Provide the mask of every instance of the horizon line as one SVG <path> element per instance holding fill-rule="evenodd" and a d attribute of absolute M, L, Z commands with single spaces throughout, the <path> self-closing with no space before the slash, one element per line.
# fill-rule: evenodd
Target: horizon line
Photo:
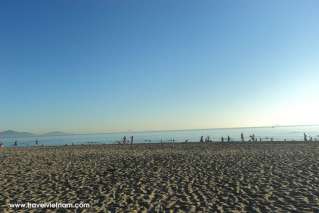
<path fill-rule="evenodd" d="M 297 124 L 293 125 L 275 125 L 255 126 L 247 126 L 239 127 L 241 126 L 227 127 L 221 127 L 207 128 L 179 129 L 173 129 L 169 130 L 165 129 L 161 130 L 157 129 L 158 130 L 136 130 L 116 131 L 95 132 L 87 133 L 77 133 L 73 132 L 55 131 L 50 131 L 43 133 L 36 133 L 25 131 L 18 131 L 10 129 L 1 131 L 1 132 L 10 131 L 15 131 L 21 133 L 30 133 L 34 135 L 35 136 L 44 136 L 49 133 L 53 133 L 58 132 L 62 133 L 61 136 L 66 135 L 64 134 L 73 135 L 85 135 L 102 134 L 106 134 L 127 133 L 135 133 L 156 132 L 169 132 L 182 131 L 203 130 L 232 129 L 239 129 L 260 128 L 269 128 L 284 127 L 288 127 L 309 126 L 319 126 L 319 124 Z M 58 136 L 60 135 L 55 135 Z"/>

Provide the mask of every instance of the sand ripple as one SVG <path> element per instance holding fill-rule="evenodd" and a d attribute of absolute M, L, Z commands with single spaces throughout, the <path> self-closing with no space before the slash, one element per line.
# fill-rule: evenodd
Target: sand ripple
<path fill-rule="evenodd" d="M 132 146 L 108 145 L 75 146 L 22 149 L 2 149 L 0 153 L 7 156 L 0 159 L 0 209 L 9 212 L 18 211 L 9 208 L 7 203 L 26 202 L 39 203 L 48 202 L 77 203 L 81 202 L 90 203 L 92 208 L 88 209 L 83 209 L 79 212 L 189 212 L 319 212 L 319 144 L 311 143 L 295 143 L 285 144 L 281 143 L 265 144 L 189 144 L 170 144 L 136 145 Z"/>

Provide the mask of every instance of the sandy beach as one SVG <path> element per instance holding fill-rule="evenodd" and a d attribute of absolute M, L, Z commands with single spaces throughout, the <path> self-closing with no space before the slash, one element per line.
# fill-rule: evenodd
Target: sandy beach
<path fill-rule="evenodd" d="M 319 144 L 297 142 L 285 143 L 274 143 L 203 144 L 195 143 L 173 144 L 102 145 L 21 148 L 3 148 L 0 152 L 0 212 L 25 212 L 25 209 L 13 209 L 9 207 L 9 203 L 55 203 L 89 203 L 91 207 L 84 209 L 77 209 L 76 212 L 248 212 L 319 212 Z M 55 212 L 55 209 L 41 210 L 37 209 L 29 210 L 36 212 Z M 65 209 L 59 212 L 75 212 L 75 209 Z"/>

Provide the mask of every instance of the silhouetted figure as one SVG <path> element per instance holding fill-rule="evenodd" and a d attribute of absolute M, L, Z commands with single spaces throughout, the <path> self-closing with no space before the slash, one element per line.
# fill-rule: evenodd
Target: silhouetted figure
<path fill-rule="evenodd" d="M 131 135 L 131 139 L 130 142 L 132 146 L 134 138 L 133 136 L 132 136 Z"/>
<path fill-rule="evenodd" d="M 255 134 L 251 134 L 253 135 L 250 135 L 251 141 L 253 142 L 257 141 L 255 139 Z"/>
<path fill-rule="evenodd" d="M 259 142 L 262 142 L 262 138 L 261 139 L 260 137 Z"/>
<path fill-rule="evenodd" d="M 14 146 L 18 146 L 18 142 L 17 139 L 14 143 Z"/>
<path fill-rule="evenodd" d="M 37 139 L 35 142 L 35 145 L 38 145 L 39 143 Z"/>
<path fill-rule="evenodd" d="M 244 135 L 245 134 L 241 133 L 241 141 L 244 142 L 245 140 L 244 139 Z"/>
<path fill-rule="evenodd" d="M 307 142 L 308 141 L 308 137 L 306 133 L 304 133 L 304 141 Z"/>
<path fill-rule="evenodd" d="M 271 138 L 271 142 L 275 141 L 274 140 L 274 138 Z"/>
<path fill-rule="evenodd" d="M 210 137 L 208 135 L 205 139 L 205 143 L 211 142 L 210 141 Z"/>
<path fill-rule="evenodd" d="M 221 142 L 224 142 L 224 137 L 221 137 Z"/>
<path fill-rule="evenodd" d="M 230 142 L 231 138 L 230 140 L 230 136 L 227 136 L 227 142 Z"/>
<path fill-rule="evenodd" d="M 123 139 L 123 144 L 126 144 L 126 136 L 124 136 Z"/>
<path fill-rule="evenodd" d="M 203 143 L 204 141 L 203 136 L 201 136 L 200 141 L 200 143 Z"/>

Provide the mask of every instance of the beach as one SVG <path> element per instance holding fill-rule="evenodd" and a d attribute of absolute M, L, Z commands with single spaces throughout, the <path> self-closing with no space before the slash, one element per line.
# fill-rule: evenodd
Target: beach
<path fill-rule="evenodd" d="M 18 209 L 10 208 L 8 204 L 17 203 L 89 203 L 90 207 L 76 210 L 78 212 L 319 212 L 319 143 L 311 142 L 275 142 L 247 143 L 189 143 L 114 145 L 85 145 L 20 148 L 0 148 L 0 212 L 25 212 L 25 209 Z M 76 209 L 61 209 L 61 212 L 75 212 Z M 56 209 L 47 209 L 40 212 L 56 212 Z M 39 209 L 28 209 L 32 212 L 39 212 Z"/>

